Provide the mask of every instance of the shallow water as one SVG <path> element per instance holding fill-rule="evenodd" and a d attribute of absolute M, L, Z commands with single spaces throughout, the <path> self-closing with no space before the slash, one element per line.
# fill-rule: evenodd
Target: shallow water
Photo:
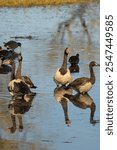
<path fill-rule="evenodd" d="M 10 40 L 14 40 L 14 37 L 25 37 L 23 38 L 15 38 L 22 43 L 22 49 L 18 48 L 16 51 L 21 51 L 23 56 L 23 61 L 22 74 L 29 76 L 38 88 L 34 90 L 37 94 L 33 100 L 32 106 L 28 112 L 23 115 L 23 120 L 24 128 L 22 132 L 17 129 L 15 133 L 12 134 L 7 132 L 6 128 L 11 127 L 12 124 L 9 111 L 7 106 L 11 98 L 8 92 L 7 87 L 8 83 L 10 79 L 10 74 L 0 74 L 0 146 L 1 150 L 11 149 L 14 150 L 56 150 L 65 149 L 69 150 L 73 149 L 75 150 L 79 149 L 86 150 L 99 150 L 99 135 L 100 137 L 99 128 L 99 122 L 94 125 L 90 124 L 89 115 L 90 117 L 90 109 L 82 109 L 75 106 L 70 102 L 68 102 L 68 108 L 69 118 L 71 121 L 70 127 L 66 125 L 64 119 L 64 114 L 61 106 L 56 100 L 54 96 L 54 89 L 57 87 L 53 81 L 53 76 L 57 68 L 61 65 L 63 58 L 63 52 L 66 47 L 70 47 L 71 51 L 70 56 L 79 53 L 80 57 L 80 61 L 79 66 L 81 72 L 72 74 L 74 79 L 81 76 L 89 76 L 88 63 L 93 60 L 99 63 L 100 59 L 99 48 L 100 48 L 99 43 L 99 4 L 89 4 L 85 8 L 85 13 L 84 11 L 83 16 L 86 21 L 87 26 L 89 33 L 88 35 L 84 30 L 79 18 L 82 14 L 78 13 L 81 11 L 79 5 L 75 5 L 52 7 L 48 6 L 48 7 L 20 8 L 10 8 L 12 9 L 4 8 L 0 8 L 0 21 L 1 19 L 0 28 L 0 45 L 3 46 L 3 42 Z M 94 101 L 96 105 L 96 109 L 94 119 L 99 121 L 100 113 L 99 115 L 100 99 L 100 78 L 99 67 L 95 67 L 96 82 L 92 89 L 90 90 L 89 94 Z M 63 22 L 68 20 L 74 16 L 75 14 L 76 18 L 71 22 L 70 27 L 64 27 L 63 23 L 58 33 L 58 26 Z M 25 38 L 31 35 L 31 39 Z"/>

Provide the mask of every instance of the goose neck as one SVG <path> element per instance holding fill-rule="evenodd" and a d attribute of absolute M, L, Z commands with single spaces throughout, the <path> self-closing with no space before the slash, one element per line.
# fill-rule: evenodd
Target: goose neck
<path fill-rule="evenodd" d="M 16 74 L 16 79 L 21 79 L 22 78 L 21 75 L 22 63 L 22 61 L 19 61 L 19 62 Z"/>
<path fill-rule="evenodd" d="M 95 76 L 93 68 L 93 66 L 89 66 L 90 72 L 90 79 L 93 85 L 95 82 Z"/>
<path fill-rule="evenodd" d="M 15 63 L 14 61 L 12 64 L 12 67 L 11 78 L 10 80 L 14 80 L 15 78 L 15 66 L 16 68 Z"/>
<path fill-rule="evenodd" d="M 68 55 L 64 54 L 63 62 L 61 68 L 67 69 L 67 56 Z"/>

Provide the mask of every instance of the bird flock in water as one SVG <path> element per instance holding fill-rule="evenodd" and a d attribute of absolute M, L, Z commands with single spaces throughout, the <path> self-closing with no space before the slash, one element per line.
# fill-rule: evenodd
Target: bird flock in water
<path fill-rule="evenodd" d="M 94 72 L 93 67 L 97 66 L 101 66 L 94 61 L 91 61 L 89 64 L 90 77 L 81 77 L 74 80 L 73 81 L 72 73 L 77 72 L 79 72 L 79 54 L 72 56 L 67 60 L 70 52 L 69 48 L 64 49 L 63 62 L 60 68 L 58 68 L 54 75 L 53 79 L 56 85 L 56 87 L 54 91 L 54 95 L 56 99 L 56 100 L 60 102 L 63 108 L 65 116 L 65 122 L 68 126 L 70 124 L 70 120 L 68 116 L 67 107 L 67 101 L 69 100 L 74 104 L 82 108 L 91 108 L 90 121 L 90 122 L 94 122 L 93 118 L 95 109 L 95 105 L 93 101 L 88 94 L 88 91 L 91 89 L 95 82 L 95 76 Z M 4 42 L 4 50 L 0 45 L 0 74 L 6 74 L 10 72 L 11 72 L 10 80 L 8 84 L 8 90 L 12 98 L 8 106 L 9 112 L 10 112 L 13 125 L 9 128 L 7 129 L 13 134 L 16 130 L 16 120 L 15 116 L 17 115 L 18 116 L 19 124 L 19 130 L 22 131 L 23 129 L 22 116 L 17 114 L 23 114 L 29 110 L 31 106 L 31 103 L 36 93 L 31 91 L 31 88 L 37 88 L 28 76 L 22 76 L 22 65 L 23 57 L 21 53 L 16 53 L 15 50 L 16 48 L 21 47 L 21 43 L 11 40 L 12 41 Z M 72 90 L 74 90 L 78 93 L 76 95 L 72 95 Z M 71 65 L 68 69 L 67 62 L 68 60 Z M 16 60 L 18 60 L 18 64 L 16 69 Z M 90 101 L 84 100 L 87 99 L 87 96 Z"/>

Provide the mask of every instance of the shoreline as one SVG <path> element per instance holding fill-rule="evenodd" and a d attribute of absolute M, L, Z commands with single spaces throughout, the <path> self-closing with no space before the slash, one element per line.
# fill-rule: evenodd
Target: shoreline
<path fill-rule="evenodd" d="M 46 6 L 50 5 L 54 6 L 59 5 L 74 4 L 86 4 L 95 2 L 99 2 L 99 0 L 57 0 L 59 1 L 55 0 L 20 0 L 16 2 L 16 0 L 0 0 L 0 8 L 7 7 L 33 7 Z"/>

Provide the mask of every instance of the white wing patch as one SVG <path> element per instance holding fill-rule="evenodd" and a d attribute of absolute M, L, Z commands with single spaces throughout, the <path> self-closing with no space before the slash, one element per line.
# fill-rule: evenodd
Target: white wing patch
<path fill-rule="evenodd" d="M 91 82 L 88 82 L 83 85 L 79 87 L 79 89 L 80 93 L 84 93 L 89 91 L 92 87 L 92 86 Z"/>

